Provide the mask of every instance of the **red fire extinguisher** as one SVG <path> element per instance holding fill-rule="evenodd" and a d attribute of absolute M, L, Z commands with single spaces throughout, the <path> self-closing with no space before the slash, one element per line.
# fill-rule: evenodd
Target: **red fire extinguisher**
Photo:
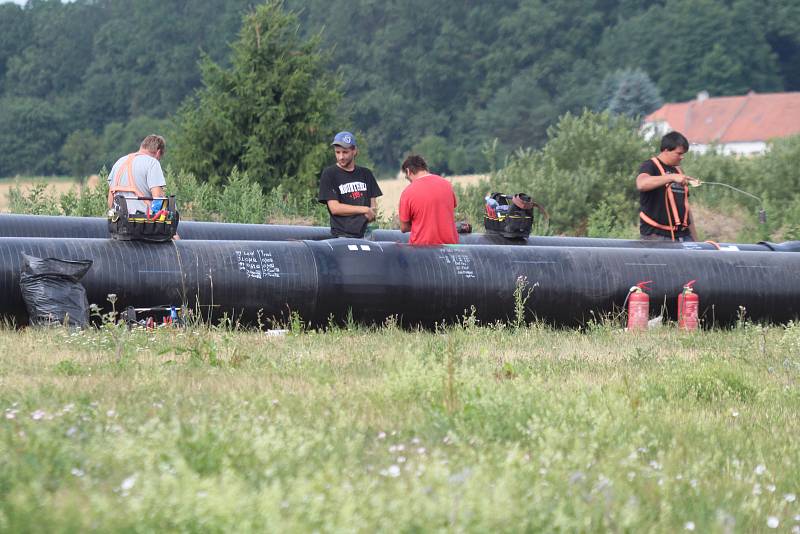
<path fill-rule="evenodd" d="M 628 330 L 645 330 L 648 328 L 649 312 L 649 296 L 644 291 L 652 281 L 646 281 L 638 283 L 630 289 L 628 297 L 628 319 L 627 326 Z"/>
<path fill-rule="evenodd" d="M 685 284 L 682 291 L 678 296 L 678 326 L 680 330 L 693 331 L 698 328 L 699 320 L 698 314 L 699 306 L 699 297 L 694 291 L 692 287 L 696 280 L 691 280 Z"/>

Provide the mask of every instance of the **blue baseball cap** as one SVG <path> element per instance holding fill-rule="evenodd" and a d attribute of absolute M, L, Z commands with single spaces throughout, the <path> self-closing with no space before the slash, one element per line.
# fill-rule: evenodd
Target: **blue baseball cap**
<path fill-rule="evenodd" d="M 333 141 L 331 145 L 335 145 L 340 146 L 346 148 L 353 148 L 357 146 L 356 140 L 354 135 L 347 131 L 343 131 L 336 134 Z"/>

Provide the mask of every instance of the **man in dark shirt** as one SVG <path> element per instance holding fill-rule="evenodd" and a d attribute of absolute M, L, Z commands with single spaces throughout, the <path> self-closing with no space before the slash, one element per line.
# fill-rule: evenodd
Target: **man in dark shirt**
<path fill-rule="evenodd" d="M 383 195 L 373 175 L 368 168 L 356 166 L 355 159 L 358 153 L 355 136 L 351 133 L 345 131 L 336 134 L 332 143 L 336 158 L 336 165 L 325 168 L 321 174 L 318 199 L 320 203 L 326 204 L 330 215 L 331 232 L 336 237 L 344 237 L 363 238 L 368 224 L 376 218 L 376 197 Z"/>
<path fill-rule="evenodd" d="M 659 155 L 643 163 L 640 167 L 636 182 L 637 189 L 640 193 L 640 239 L 652 240 L 697 241 L 697 235 L 694 223 L 691 216 L 688 199 L 689 195 L 688 185 L 700 183 L 695 179 L 684 174 L 679 166 L 689 147 L 688 141 L 681 133 L 673 131 L 662 137 Z"/>

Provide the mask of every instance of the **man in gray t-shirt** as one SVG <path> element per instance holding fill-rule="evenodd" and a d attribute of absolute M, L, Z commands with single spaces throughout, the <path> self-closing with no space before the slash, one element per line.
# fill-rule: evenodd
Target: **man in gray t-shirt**
<path fill-rule="evenodd" d="M 127 204 L 129 213 L 141 212 L 145 214 L 150 206 L 150 201 L 133 200 L 137 197 L 164 197 L 165 178 L 159 161 L 163 155 L 165 148 L 165 139 L 158 135 L 148 135 L 142 142 L 138 152 L 124 156 L 115 163 L 108 177 L 109 189 L 108 206 L 112 207 L 113 197 L 117 194 L 123 194 L 128 199 Z M 160 200 L 156 202 L 154 208 L 161 204 Z M 130 180 L 131 173 L 134 178 L 132 184 Z"/>

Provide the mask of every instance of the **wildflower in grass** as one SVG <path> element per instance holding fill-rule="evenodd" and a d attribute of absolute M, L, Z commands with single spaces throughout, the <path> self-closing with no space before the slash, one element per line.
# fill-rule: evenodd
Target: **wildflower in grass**
<path fill-rule="evenodd" d="M 106 412 L 107 417 L 115 417 L 116 415 L 116 414 L 115 410 L 111 409 Z"/>
<path fill-rule="evenodd" d="M 397 462 L 401 464 L 406 462 L 406 458 L 404 456 L 400 456 L 397 458 Z"/>
<path fill-rule="evenodd" d="M 16 418 L 16 414 L 20 411 L 16 409 L 6 409 L 5 416 L 5 418 L 11 420 Z"/>
<path fill-rule="evenodd" d="M 761 484 L 757 483 L 756 483 L 753 488 L 752 493 L 754 496 L 761 495 L 762 493 L 762 489 Z"/>
<path fill-rule="evenodd" d="M 418 447 L 416 451 L 418 455 L 423 455 L 426 453 L 426 449 L 423 447 Z"/>
<path fill-rule="evenodd" d="M 688 531 L 694 531 L 695 529 L 695 523 L 692 521 L 687 521 L 684 526 L 684 529 Z"/>
<path fill-rule="evenodd" d="M 386 432 L 380 431 L 377 437 L 377 439 L 382 440 L 386 438 Z"/>
<path fill-rule="evenodd" d="M 124 479 L 121 484 L 119 489 L 121 493 L 121 495 L 126 496 L 128 495 L 130 490 L 135 486 L 137 478 L 136 473 Z"/>
<path fill-rule="evenodd" d="M 774 493 L 776 490 L 776 486 L 773 484 L 767 484 L 766 487 L 767 491 L 771 492 L 769 493 Z"/>
<path fill-rule="evenodd" d="M 792 493 L 788 493 L 783 495 L 784 500 L 789 503 L 795 502 L 796 498 L 796 495 Z"/>
<path fill-rule="evenodd" d="M 778 527 L 780 523 L 778 518 L 774 516 L 769 516 L 767 520 L 767 526 L 772 529 L 774 529 Z"/>
<path fill-rule="evenodd" d="M 69 437 L 71 437 L 77 434 L 78 430 L 76 427 L 72 426 L 66 431 L 66 436 Z"/>
<path fill-rule="evenodd" d="M 796 525 L 792 527 L 791 532 L 793 534 L 800 534 L 800 526 Z"/>
<path fill-rule="evenodd" d="M 766 466 L 763 464 L 758 464 L 755 469 L 754 471 L 756 475 L 761 475 L 765 473 L 766 471 Z"/>
<path fill-rule="evenodd" d="M 738 410 L 734 409 L 733 409 L 731 413 L 732 417 L 736 418 L 737 417 L 741 414 L 740 413 Z"/>
<path fill-rule="evenodd" d="M 794 519 L 796 522 L 800 522 L 800 514 L 796 514 L 794 517 Z"/>
<path fill-rule="evenodd" d="M 698 484 L 698 481 L 695 479 L 691 479 L 690 481 L 690 485 L 692 488 L 696 488 Z"/>
<path fill-rule="evenodd" d="M 39 420 L 43 419 L 46 415 L 46 413 L 42 410 L 36 410 L 31 414 L 31 418 L 34 420 Z"/>
<path fill-rule="evenodd" d="M 662 468 L 661 464 L 654 460 L 653 460 L 649 462 L 650 467 L 654 470 L 658 471 Z"/>
<path fill-rule="evenodd" d="M 74 476 L 79 477 L 83 477 L 85 473 L 84 472 L 84 471 L 78 468 L 72 468 L 71 470 L 71 474 Z"/>
<path fill-rule="evenodd" d="M 392 465 L 387 469 L 383 470 L 379 473 L 383 476 L 394 477 L 392 478 L 397 477 L 400 475 L 400 467 L 397 465 Z"/>
<path fill-rule="evenodd" d="M 419 438 L 415 437 L 413 439 L 412 437 L 411 443 L 415 445 L 418 445 L 420 442 Z"/>

